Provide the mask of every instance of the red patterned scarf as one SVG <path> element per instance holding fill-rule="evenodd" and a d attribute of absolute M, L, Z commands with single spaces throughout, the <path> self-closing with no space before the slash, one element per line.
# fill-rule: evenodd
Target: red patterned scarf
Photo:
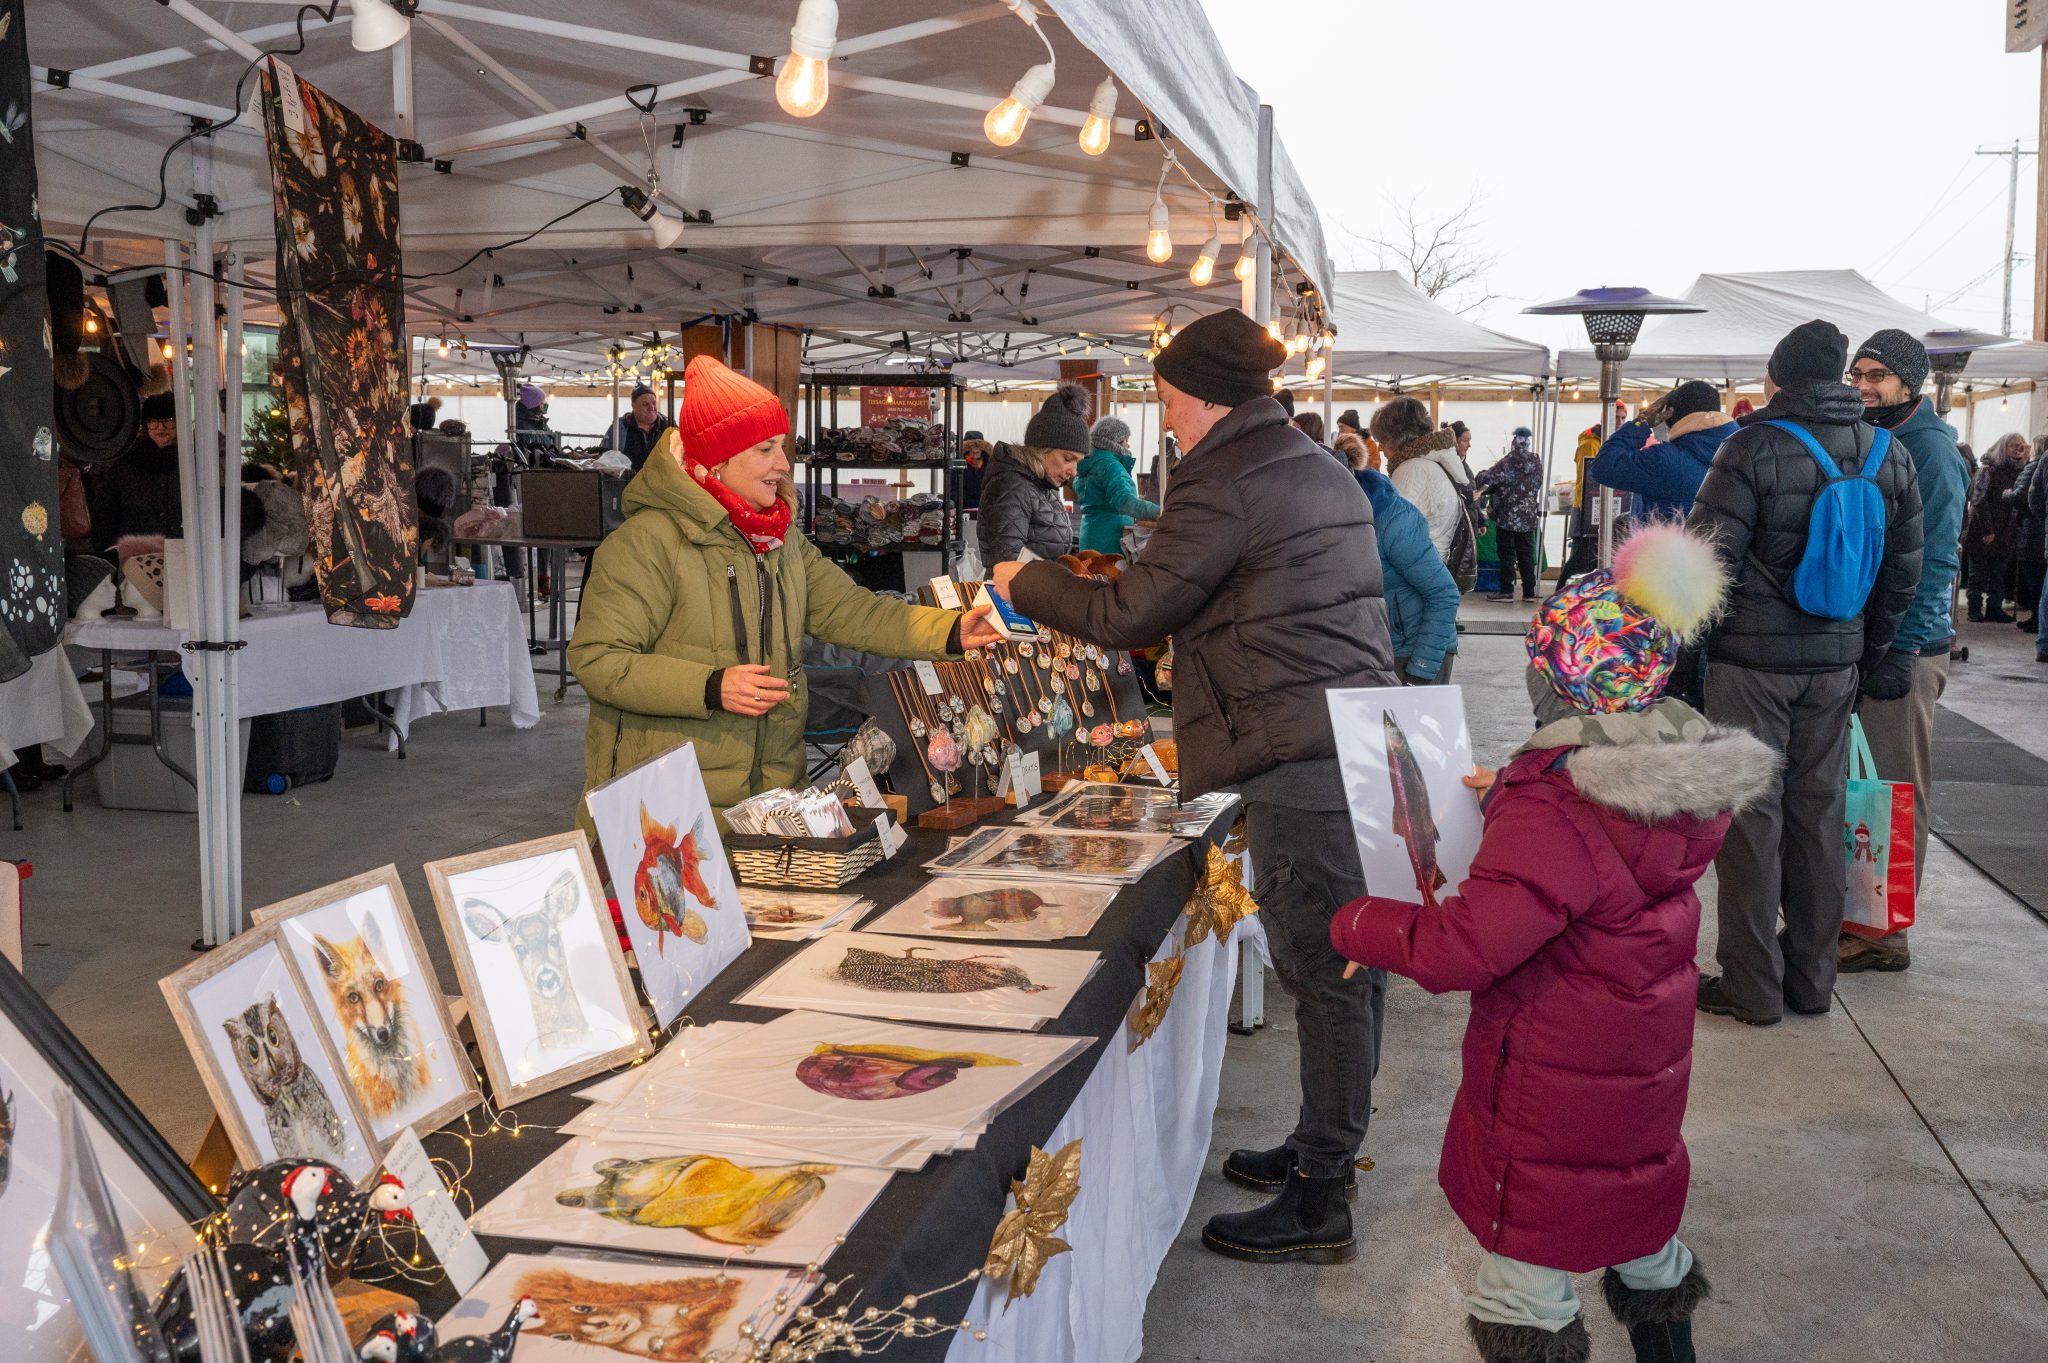
<path fill-rule="evenodd" d="M 792 507 L 779 497 L 770 510 L 761 511 L 754 508 L 722 482 L 714 471 L 685 456 L 683 462 L 686 470 L 720 505 L 757 555 L 781 547 L 792 522 Z"/>

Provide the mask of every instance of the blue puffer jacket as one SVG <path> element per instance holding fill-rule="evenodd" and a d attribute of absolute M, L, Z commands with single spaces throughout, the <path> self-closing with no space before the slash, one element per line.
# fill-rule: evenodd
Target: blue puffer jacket
<path fill-rule="evenodd" d="M 1458 586 L 1434 547 L 1427 522 L 1420 511 L 1405 499 L 1386 475 L 1368 468 L 1352 471 L 1373 509 L 1378 550 L 1383 570 L 1383 589 L 1395 657 L 1408 659 L 1408 671 L 1413 679 L 1430 682 L 1439 673 L 1446 653 L 1457 651 L 1456 619 L 1460 598 Z"/>
<path fill-rule="evenodd" d="M 1891 432 L 1910 454 L 1917 472 L 1922 502 L 1924 552 L 1919 585 L 1892 644 L 1894 650 L 1917 653 L 1954 635 L 1951 609 L 1953 584 L 1959 569 L 1959 546 L 1971 476 L 1959 450 L 1956 430 L 1937 414 L 1932 399 L 1923 398 Z"/>
<path fill-rule="evenodd" d="M 1690 414 L 1672 425 L 1670 439 L 1645 448 L 1652 429 L 1638 419 L 1627 422 L 1613 433 L 1586 467 L 1592 480 L 1612 489 L 1634 493 L 1632 514 L 1638 519 L 1682 519 L 1690 513 L 1699 488 L 1722 441 L 1737 429 L 1731 417 L 1718 411 Z"/>
<path fill-rule="evenodd" d="M 1080 510 L 1079 549 L 1108 554 L 1122 553 L 1122 531 L 1136 520 L 1154 520 L 1161 514 L 1158 504 L 1139 497 L 1133 474 L 1135 456 L 1124 452 L 1097 447 L 1081 460 L 1072 484 L 1075 500 Z"/>

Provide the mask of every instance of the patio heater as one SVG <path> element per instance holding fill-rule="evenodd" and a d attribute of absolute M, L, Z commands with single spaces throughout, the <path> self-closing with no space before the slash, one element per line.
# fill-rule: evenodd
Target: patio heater
<path fill-rule="evenodd" d="M 1600 368 L 1601 426 L 1603 441 L 1613 433 L 1613 410 L 1620 393 L 1622 370 L 1646 316 L 1699 313 L 1707 310 L 1696 304 L 1655 295 L 1645 288 L 1605 287 L 1585 290 L 1566 298 L 1523 309 L 1528 315 L 1581 315 Z M 1598 491 L 1597 516 L 1599 566 L 1611 565 L 1613 545 L 1614 498 L 1612 490 L 1603 486 Z"/>
<path fill-rule="evenodd" d="M 1954 387 L 1974 350 L 2001 339 L 1965 329 L 1944 329 L 1927 332 L 1922 339 L 1928 353 L 1930 369 L 1935 381 L 1935 406 L 1938 415 L 1946 418 L 1951 408 Z"/>

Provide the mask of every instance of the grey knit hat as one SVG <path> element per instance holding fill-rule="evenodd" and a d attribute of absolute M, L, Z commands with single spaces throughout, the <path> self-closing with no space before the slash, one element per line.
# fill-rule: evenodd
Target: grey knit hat
<path fill-rule="evenodd" d="M 1061 383 L 1027 423 L 1023 443 L 1034 448 L 1068 450 L 1085 456 L 1091 449 L 1089 423 L 1091 404 L 1087 390 L 1077 383 Z"/>
<path fill-rule="evenodd" d="M 1854 359 L 1870 358 L 1877 361 L 1899 376 L 1909 394 L 1918 394 L 1927 378 L 1930 365 L 1923 342 L 1900 329 L 1884 329 L 1875 333 L 1856 350 Z"/>
<path fill-rule="evenodd" d="M 1114 417 L 1104 417 L 1096 422 L 1089 432 L 1093 448 L 1113 449 L 1130 439 L 1131 431 L 1127 421 Z"/>

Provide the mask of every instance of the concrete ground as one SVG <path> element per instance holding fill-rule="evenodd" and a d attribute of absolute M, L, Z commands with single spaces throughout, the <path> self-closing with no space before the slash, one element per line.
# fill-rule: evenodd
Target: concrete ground
<path fill-rule="evenodd" d="M 1939 843 L 1934 844 L 1910 974 L 1845 978 L 1834 1014 L 1757 1031 L 1726 1020 L 1702 1019 L 1688 1132 L 1696 1171 L 1684 1234 L 1713 1275 L 1717 1297 L 1700 1318 L 1701 1355 L 1715 1363 L 2030 1362 L 2048 1357 L 2048 1051 L 2048 985 L 2038 968 L 2048 926 Z M 1179 1242 L 1161 1271 L 1147 1318 L 1147 1361 L 1412 1363 L 1469 1359 L 1459 1300 L 1479 1254 L 1436 1190 L 1434 1173 L 1466 1009 L 1464 996 L 1431 997 L 1401 981 L 1391 993 L 1385 1057 L 1357 1208 L 1363 1251 L 1355 1263 L 1329 1268 L 1245 1265 L 1207 1255 L 1197 1237 L 1206 1216 L 1253 1202 L 1213 1171 L 1229 1148 L 1277 1140 L 1295 1107 L 1293 1018 L 1285 996 L 1268 984 L 1269 1026 L 1230 1044 L 1210 1166 Z M 27 890 L 30 979 L 180 1150 L 194 1149 L 210 1112 L 155 981 L 191 959 L 197 889 L 195 822 L 188 816 L 100 810 L 88 790 L 69 817 L 47 789 L 25 796 L 28 831 L 0 836 L 6 855 L 36 862 Z M 471 716 L 441 716 L 416 726 L 405 762 L 369 738 L 349 738 L 334 782 L 244 801 L 248 903 L 260 905 L 388 861 L 397 863 L 445 977 L 451 979 L 419 864 L 566 828 L 579 783 L 583 704 L 575 691 L 528 732 L 512 731 L 501 710 L 480 730 Z M 2047 739 L 2029 642 L 2009 627 L 1972 627 L 1973 662 L 1959 668 L 1949 696 L 1957 711 L 2043 756 Z M 1481 759 L 1497 763 L 1527 732 L 1519 639 L 1503 633 L 1519 611 L 1474 601 L 1459 667 Z M 1627 1358 L 1624 1335 L 1596 1304 L 1588 1315 L 1599 1359 Z M 1713 959 L 1712 879 L 1700 956 Z"/>

